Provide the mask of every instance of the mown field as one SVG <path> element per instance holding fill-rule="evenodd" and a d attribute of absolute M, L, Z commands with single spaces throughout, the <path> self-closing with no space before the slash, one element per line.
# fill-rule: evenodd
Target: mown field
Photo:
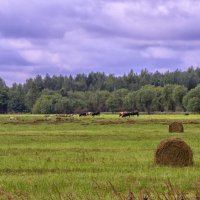
<path fill-rule="evenodd" d="M 159 193 L 163 193 L 166 189 L 164 186 L 166 181 L 170 181 L 178 189 L 189 194 L 195 193 L 196 187 L 200 181 L 200 115 L 142 115 L 138 117 L 124 118 L 119 118 L 118 115 L 110 115 L 106 114 L 99 117 L 61 117 L 56 120 L 56 116 L 46 117 L 42 115 L 11 115 L 0 115 L 0 198 L 15 199 L 22 198 L 29 199 L 116 199 L 115 190 L 124 194 L 128 194 L 130 190 L 137 194 L 141 191 L 147 189 L 155 190 Z M 191 146 L 194 154 L 194 166 L 184 168 L 155 166 L 154 161 L 154 151 L 162 138 L 178 137 L 181 138 Z M 173 121 L 183 121 L 185 130 L 185 133 L 168 133 L 168 124 Z"/>

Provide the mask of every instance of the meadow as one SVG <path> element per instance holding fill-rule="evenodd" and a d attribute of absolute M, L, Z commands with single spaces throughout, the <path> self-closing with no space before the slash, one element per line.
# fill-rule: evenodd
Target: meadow
<path fill-rule="evenodd" d="M 140 191 L 154 190 L 158 193 L 162 193 L 166 192 L 165 183 L 169 181 L 180 191 L 190 194 L 194 194 L 200 181 L 200 150 L 199 146 L 200 136 L 200 115 L 192 115 L 186 116 L 182 114 L 178 115 L 142 115 L 129 118 L 119 118 L 117 114 L 105 114 L 95 117 L 62 117 L 58 119 L 54 116 L 46 117 L 43 115 L 11 115 L 0 115 L 0 197 L 7 199 L 92 199 L 119 199 L 116 195 L 116 191 L 127 195 L 131 191 L 138 195 Z M 163 167 L 154 165 L 154 152 L 161 139 L 175 137 L 182 138 L 193 149 L 194 162 L 194 166 L 181 168 L 175 167 Z M 168 124 L 173 121 L 180 121 L 184 123 L 185 133 L 168 133 Z"/>

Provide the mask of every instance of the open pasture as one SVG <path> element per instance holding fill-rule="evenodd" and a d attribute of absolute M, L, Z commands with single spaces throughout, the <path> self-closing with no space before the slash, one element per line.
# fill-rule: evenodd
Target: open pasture
<path fill-rule="evenodd" d="M 129 190 L 136 193 L 147 188 L 154 189 L 159 192 L 164 192 L 163 185 L 169 179 L 175 187 L 189 194 L 194 193 L 196 186 L 200 181 L 200 150 L 199 146 L 200 136 L 200 115 L 142 115 L 129 118 L 119 118 L 118 115 L 105 114 L 97 117 L 80 117 L 76 116 L 72 117 L 62 117 L 38 115 L 12 115 L 12 119 L 9 115 L 0 115 L 0 187 L 4 196 L 25 197 L 29 199 L 61 199 L 60 194 L 64 197 L 70 195 L 79 199 L 112 199 L 116 199 L 114 193 L 112 186 L 118 191 L 128 195 Z M 175 167 L 162 167 L 154 165 L 154 151 L 162 138 L 178 137 L 182 139 L 191 146 L 194 156 L 194 165 L 190 167 L 179 168 Z M 168 133 L 168 124 L 173 121 L 183 121 L 185 133 Z"/>

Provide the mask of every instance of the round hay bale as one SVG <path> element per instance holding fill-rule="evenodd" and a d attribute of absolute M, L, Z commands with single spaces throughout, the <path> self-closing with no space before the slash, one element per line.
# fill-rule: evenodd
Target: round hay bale
<path fill-rule="evenodd" d="M 176 132 L 180 132 L 178 133 L 183 132 L 184 132 L 184 128 L 182 123 L 180 122 L 174 122 L 170 124 L 169 127 L 169 132 L 171 133 Z"/>
<path fill-rule="evenodd" d="M 189 166 L 193 165 L 193 154 L 191 149 L 189 145 L 187 144 L 182 140 L 178 138 L 169 138 L 171 139 L 166 139 L 162 140 L 160 144 L 159 144 L 155 153 L 155 155 L 154 159 L 155 163 L 159 165 L 176 166 L 184 167 L 185 166 Z"/>

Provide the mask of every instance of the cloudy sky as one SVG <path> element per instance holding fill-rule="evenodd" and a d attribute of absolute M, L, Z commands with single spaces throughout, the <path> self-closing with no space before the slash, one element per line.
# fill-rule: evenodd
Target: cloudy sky
<path fill-rule="evenodd" d="M 137 72 L 146 67 L 149 71 L 158 70 L 162 72 L 178 68 L 184 70 L 191 65 L 196 66 L 200 65 L 200 0 L 92 0 L 0 0 L 0 75 L 9 85 L 13 82 L 24 82 L 28 77 L 33 77 L 37 74 L 45 75 L 47 73 L 52 74 L 61 74 L 65 75 L 81 73 L 87 73 L 91 71 L 99 71 L 118 75 L 126 73 L 131 69 Z"/>

